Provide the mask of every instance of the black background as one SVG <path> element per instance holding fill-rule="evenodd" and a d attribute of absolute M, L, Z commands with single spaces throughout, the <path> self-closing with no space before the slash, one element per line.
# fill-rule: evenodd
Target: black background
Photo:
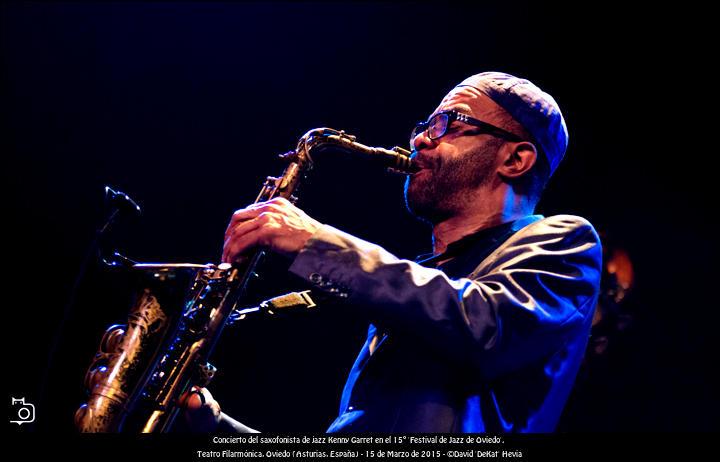
<path fill-rule="evenodd" d="M 291 149 L 306 130 L 323 126 L 347 130 L 365 144 L 388 147 L 405 143 L 410 126 L 430 113 L 448 90 L 471 73 L 497 69 L 529 78 L 554 95 L 562 107 L 572 136 L 568 153 L 539 206 L 540 214 L 569 213 L 585 216 L 630 252 L 638 281 L 631 300 L 636 322 L 612 347 L 601 372 L 585 374 L 560 428 L 564 430 L 717 430 L 717 386 L 713 383 L 718 302 L 712 294 L 716 280 L 714 132 L 695 108 L 715 102 L 701 12 L 691 19 L 680 7 L 661 11 L 657 6 L 583 5 L 472 3 L 132 3 L 13 3 L 2 4 L 0 20 L 3 204 L 3 327 L 7 398 L 23 396 L 38 406 L 36 422 L 22 431 L 72 431 L 72 414 L 83 399 L 83 374 L 106 326 L 123 320 L 127 310 L 116 281 L 93 262 L 89 267 L 65 327 L 59 327 L 84 255 L 103 216 L 103 185 L 111 185 L 130 194 L 144 209 L 142 219 L 121 222 L 116 236 L 119 250 L 138 261 L 218 262 L 224 230 L 232 211 L 253 201 L 265 176 L 279 174 L 282 168 L 275 155 Z M 313 314 L 267 321 L 251 320 L 225 333 L 214 361 L 220 372 L 211 388 L 226 412 L 254 427 L 269 431 L 323 431 L 335 416 L 344 379 L 363 341 L 367 324 L 362 320 L 332 309 Z M 378 244 L 406 259 L 429 250 L 429 229 L 405 213 L 401 178 L 379 173 L 355 160 L 327 158 L 302 192 L 301 206 L 315 218 Z M 257 298 L 299 285 L 282 271 L 286 262 L 274 260 L 257 288 Z"/>

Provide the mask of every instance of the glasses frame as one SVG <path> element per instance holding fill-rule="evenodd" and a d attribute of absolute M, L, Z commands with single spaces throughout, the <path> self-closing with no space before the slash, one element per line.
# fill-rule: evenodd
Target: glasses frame
<path fill-rule="evenodd" d="M 482 129 L 482 133 L 473 133 L 472 135 L 488 134 L 503 139 L 510 141 L 517 142 L 523 141 L 523 138 L 505 130 L 483 121 L 471 117 L 455 110 L 438 112 L 424 122 L 418 122 L 411 132 L 410 144 L 411 150 L 415 150 L 414 141 L 417 136 L 423 132 L 428 131 L 427 135 L 429 139 L 436 140 L 447 134 L 448 129 L 455 120 L 478 128 Z M 440 134 L 432 136 L 428 130 L 441 116 L 447 118 L 444 128 Z"/>

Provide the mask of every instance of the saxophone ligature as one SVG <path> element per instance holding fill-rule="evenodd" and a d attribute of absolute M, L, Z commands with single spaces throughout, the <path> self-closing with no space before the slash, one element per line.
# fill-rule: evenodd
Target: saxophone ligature
<path fill-rule="evenodd" d="M 237 307 L 243 301 L 248 283 L 265 252 L 260 249 L 232 264 L 179 264 L 135 263 L 129 265 L 138 287 L 125 325 L 114 325 L 107 329 L 85 377 L 85 386 L 90 397 L 75 413 L 75 425 L 80 432 L 168 432 L 180 410 L 178 399 L 194 385 L 207 386 L 216 371 L 208 360 L 225 326 L 249 313 L 271 306 L 283 306 L 292 300 L 312 306 L 306 294 L 300 293 L 272 304 L 266 303 L 257 308 L 241 310 Z M 295 149 L 279 156 L 287 164 L 281 176 L 266 179 L 254 203 L 282 197 L 295 203 L 298 188 L 313 166 L 313 155 L 326 148 L 333 148 L 351 154 L 358 154 L 383 167 L 406 175 L 416 171 L 408 150 L 398 147 L 387 149 L 359 144 L 354 136 L 329 128 L 318 128 L 309 131 L 300 138 Z"/>

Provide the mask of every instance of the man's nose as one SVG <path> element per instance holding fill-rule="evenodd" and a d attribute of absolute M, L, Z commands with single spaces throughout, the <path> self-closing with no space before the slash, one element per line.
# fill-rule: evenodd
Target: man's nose
<path fill-rule="evenodd" d="M 411 142 L 413 150 L 418 151 L 429 148 L 435 145 L 435 141 L 429 138 L 427 130 L 424 130 L 416 135 Z"/>

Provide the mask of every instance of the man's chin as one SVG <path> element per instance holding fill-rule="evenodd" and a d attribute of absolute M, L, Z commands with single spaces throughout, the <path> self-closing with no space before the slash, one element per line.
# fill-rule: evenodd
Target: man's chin
<path fill-rule="evenodd" d="M 429 176 L 421 176 L 413 175 L 412 177 L 408 177 L 405 186 L 405 199 L 406 207 L 410 214 L 422 221 L 432 224 L 440 222 L 445 218 L 445 214 L 439 209 L 437 201 L 439 197 L 429 180 Z"/>
<path fill-rule="evenodd" d="M 428 177 L 426 171 L 421 171 L 417 173 L 409 176 L 408 176 L 406 181 L 405 188 L 406 196 L 412 197 L 414 196 L 416 197 L 424 191 L 430 190 L 430 182 Z"/>
<path fill-rule="evenodd" d="M 423 200 L 411 194 L 405 194 L 405 199 L 406 207 L 409 213 L 419 220 L 430 224 L 434 224 L 442 221 L 441 213 L 437 210 L 436 204 L 427 200 Z"/>

